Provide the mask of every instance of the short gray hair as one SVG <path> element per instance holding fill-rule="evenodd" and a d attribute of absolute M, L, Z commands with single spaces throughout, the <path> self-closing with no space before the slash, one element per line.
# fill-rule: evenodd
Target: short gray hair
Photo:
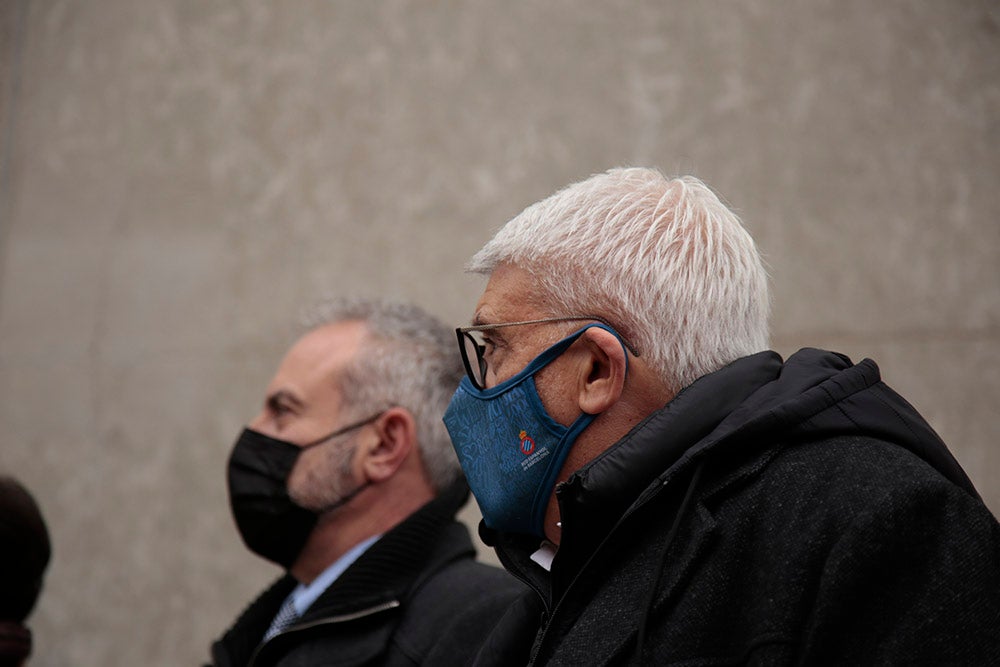
<path fill-rule="evenodd" d="M 469 262 L 468 271 L 489 275 L 500 264 L 514 265 L 536 278 L 541 296 L 566 312 L 552 312 L 552 316 L 598 315 L 608 320 L 637 349 L 673 393 L 738 358 L 769 348 L 768 321 L 770 306 L 766 272 L 755 243 L 738 218 L 703 182 L 691 175 L 667 180 L 657 169 L 622 168 L 609 171 L 571 185 L 529 207 L 505 225 Z"/>
<path fill-rule="evenodd" d="M 439 492 L 463 475 L 442 418 L 452 396 L 464 373 L 452 329 L 415 305 L 362 298 L 332 298 L 316 304 L 305 313 L 304 324 L 311 330 L 331 323 L 361 321 L 367 330 L 360 351 L 345 369 L 339 380 L 339 387 L 353 418 L 365 418 L 372 412 L 394 406 L 404 407 L 414 416 L 421 459 L 432 485 Z"/>

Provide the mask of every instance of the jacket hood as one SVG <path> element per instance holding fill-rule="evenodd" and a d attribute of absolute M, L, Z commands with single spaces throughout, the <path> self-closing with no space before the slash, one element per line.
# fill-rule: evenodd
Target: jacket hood
<path fill-rule="evenodd" d="M 974 496 L 978 495 L 972 483 L 939 436 L 911 404 L 882 381 L 878 366 L 870 358 L 855 364 L 845 355 L 806 347 L 791 357 L 784 364 L 777 378 L 758 389 L 717 429 L 718 440 L 737 434 L 751 436 L 760 433 L 782 434 L 792 440 L 800 438 L 815 440 L 839 436 L 855 435 L 871 437 L 900 445 L 927 462 L 945 477 Z"/>
<path fill-rule="evenodd" d="M 784 361 L 776 352 L 761 352 L 738 360 L 688 386 L 660 410 L 647 417 L 618 442 L 575 473 L 557 489 L 563 520 L 578 517 L 589 525 L 616 521 L 645 490 L 652 493 L 666 480 L 690 463 L 737 448 L 767 447 L 781 441 L 789 443 L 849 435 L 867 436 L 901 445 L 925 461 L 952 482 L 978 498 L 974 486 L 936 433 L 908 402 L 882 382 L 877 364 L 868 358 L 857 364 L 841 354 L 806 347 Z"/>

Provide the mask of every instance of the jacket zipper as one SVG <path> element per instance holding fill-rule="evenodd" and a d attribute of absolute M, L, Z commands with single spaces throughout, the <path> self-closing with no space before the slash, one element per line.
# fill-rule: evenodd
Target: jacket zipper
<path fill-rule="evenodd" d="M 536 586 L 530 577 L 522 576 L 520 564 L 514 563 L 504 550 L 496 550 L 499 561 L 505 570 L 528 587 L 540 598 L 547 614 L 550 611 L 543 592 L 540 587 Z"/>
<path fill-rule="evenodd" d="M 671 479 L 666 480 L 660 483 L 659 487 L 638 505 L 634 505 L 622 515 L 605 537 L 594 550 L 588 559 L 584 562 L 565 589 L 560 599 L 555 605 L 535 644 L 535 650 L 529 659 L 529 667 L 534 664 L 535 660 L 543 645 L 552 622 L 568 594 L 581 578 L 582 574 L 608 543 L 620 527 L 638 510 L 660 494 L 665 486 L 671 481 L 676 478 L 679 472 L 675 472 Z"/>
<path fill-rule="evenodd" d="M 248 663 L 248 667 L 252 667 L 262 649 L 276 638 L 290 633 L 325 625 L 330 625 L 350 621 L 384 612 L 402 606 L 399 600 L 392 600 L 360 611 L 318 619 L 305 623 L 294 623 L 287 628 L 279 632 L 255 649 Z"/>

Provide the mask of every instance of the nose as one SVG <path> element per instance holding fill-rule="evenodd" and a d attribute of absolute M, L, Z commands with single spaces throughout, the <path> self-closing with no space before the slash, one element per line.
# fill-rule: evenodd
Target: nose
<path fill-rule="evenodd" d="M 253 420 L 249 422 L 248 427 L 253 430 L 266 435 L 273 437 L 275 433 L 274 425 L 272 423 L 266 410 L 262 410 L 255 416 Z"/>

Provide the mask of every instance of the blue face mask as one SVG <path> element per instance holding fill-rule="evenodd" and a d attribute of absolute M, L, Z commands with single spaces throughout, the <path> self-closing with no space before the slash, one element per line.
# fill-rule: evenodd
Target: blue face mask
<path fill-rule="evenodd" d="M 545 410 L 535 386 L 534 375 L 558 357 L 590 327 L 603 328 L 622 340 L 615 331 L 606 325 L 595 323 L 586 326 L 542 352 L 514 377 L 489 389 L 478 390 L 467 377 L 463 378 L 444 416 L 444 421 L 473 494 L 477 501 L 487 527 L 503 532 L 525 533 L 544 538 L 543 519 L 556 479 L 575 440 L 596 416 L 583 413 L 568 427 L 559 424 Z"/>

